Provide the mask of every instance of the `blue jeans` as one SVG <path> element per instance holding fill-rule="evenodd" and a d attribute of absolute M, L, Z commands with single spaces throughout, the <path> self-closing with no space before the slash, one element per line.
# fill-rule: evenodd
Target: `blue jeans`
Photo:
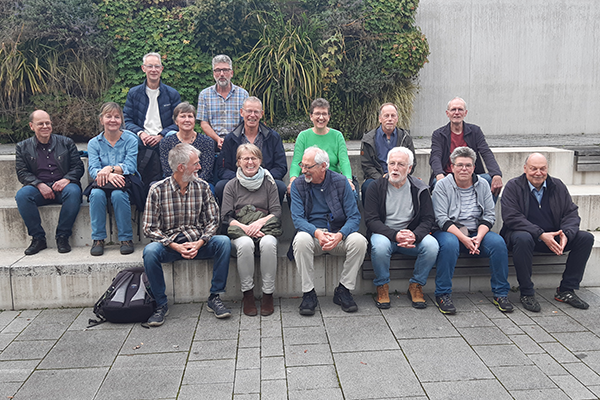
<path fill-rule="evenodd" d="M 480 252 L 479 257 L 485 257 L 489 258 L 491 278 L 491 286 L 494 296 L 498 297 L 507 296 L 510 286 L 507 280 L 508 274 L 508 253 L 505 241 L 502 237 L 493 232 L 488 232 L 483 239 L 479 247 Z M 468 253 L 467 249 L 458 239 L 454 234 L 442 231 L 437 231 L 432 234 L 439 243 L 439 250 L 436 267 L 436 286 L 435 295 L 440 296 L 444 294 L 450 294 L 452 291 L 452 279 L 457 260 L 460 252 L 464 253 Z"/>
<path fill-rule="evenodd" d="M 70 237 L 72 234 L 72 229 L 80 208 L 82 193 L 81 189 L 76 183 L 69 183 L 65 187 L 62 192 L 54 192 L 56 198 L 52 200 L 44 199 L 37 187 L 29 185 L 25 186 L 18 191 L 15 197 L 19 212 L 24 221 L 30 236 L 40 239 L 45 238 L 45 232 L 42 226 L 38 207 L 50 204 L 62 204 L 58 224 L 56 230 L 56 236 Z"/>
<path fill-rule="evenodd" d="M 131 207 L 128 193 L 121 190 L 113 190 L 109 192 L 111 197 L 110 199 L 113 206 L 118 232 L 118 241 L 128 241 L 133 239 L 131 211 Z M 107 203 L 107 196 L 105 191 L 101 189 L 92 189 L 89 199 L 90 204 L 89 208 L 92 231 L 92 240 L 103 240 L 107 238 L 106 225 Z"/>
<path fill-rule="evenodd" d="M 153 242 L 145 246 L 143 253 L 144 268 L 150 284 L 152 293 L 156 301 L 158 307 L 167 304 L 167 297 L 165 293 L 166 287 L 161 263 L 170 263 L 184 258 L 180 254 L 159 242 Z M 211 238 L 198 252 L 194 260 L 203 259 L 214 259 L 210 294 L 217 294 L 225 292 L 229 268 L 229 261 L 231 253 L 231 243 L 229 237 L 222 235 L 216 235 Z"/>
<path fill-rule="evenodd" d="M 427 278 L 437 259 L 439 246 L 437 241 L 430 235 L 426 235 L 420 243 L 413 248 L 406 248 L 397 246 L 397 243 L 389 240 L 386 236 L 379 234 L 373 234 L 370 239 L 371 245 L 371 260 L 376 277 L 373 282 L 375 286 L 380 286 L 390 282 L 390 275 L 389 271 L 390 265 L 390 258 L 393 253 L 399 253 L 417 257 L 414 267 L 413 276 L 410 280 L 411 283 L 417 283 L 423 286 L 426 284 Z"/>

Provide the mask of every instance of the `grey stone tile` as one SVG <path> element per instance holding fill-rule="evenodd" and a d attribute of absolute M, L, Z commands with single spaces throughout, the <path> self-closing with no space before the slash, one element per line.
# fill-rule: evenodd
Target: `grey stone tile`
<path fill-rule="evenodd" d="M 454 399 L 467 400 L 472 400 L 491 399 L 496 400 L 513 399 L 497 380 L 493 379 L 487 379 L 485 380 L 447 382 L 434 382 L 424 383 L 423 386 L 430 400 Z"/>
<path fill-rule="evenodd" d="M 39 360 L 20 360 L 18 361 L 0 361 L 0 383 L 17 382 L 22 382 L 26 380 L 36 367 L 39 363 Z"/>
<path fill-rule="evenodd" d="M 105 399 L 110 400 L 122 399 L 127 400 L 135 398 L 176 398 L 184 371 L 187 353 L 183 352 L 173 353 L 142 354 L 136 355 L 121 355 L 117 357 L 101 387 L 95 400 Z"/>
<path fill-rule="evenodd" d="M 556 342 L 556 340 L 553 336 L 548 333 L 541 327 L 537 325 L 528 325 L 526 326 L 521 326 L 521 329 L 535 341 L 539 344 L 544 343 L 552 342 Z"/>
<path fill-rule="evenodd" d="M 503 318 L 499 319 L 492 319 L 493 323 L 506 335 L 520 335 L 524 333 L 520 327 L 516 325 L 513 321 L 507 318 Z"/>
<path fill-rule="evenodd" d="M 315 315 L 311 316 L 306 316 L 300 315 L 297 308 L 294 312 L 282 312 L 281 317 L 282 326 L 285 328 L 296 327 L 322 326 L 323 323 L 321 313 L 319 312 L 319 308 L 318 306 Z M 300 301 L 299 301 L 296 307 L 300 306 Z"/>
<path fill-rule="evenodd" d="M 551 389 L 557 386 L 536 366 L 503 366 L 501 367 L 491 367 L 492 371 L 503 386 L 510 391 L 517 390 L 540 389 Z M 527 379 L 523 379 L 526 375 Z"/>
<path fill-rule="evenodd" d="M 564 375 L 562 376 L 552 376 L 551 378 L 557 386 L 563 390 L 571 399 L 597 399 L 597 397 L 571 375 Z"/>
<path fill-rule="evenodd" d="M 600 350 L 600 338 L 592 333 L 590 332 L 570 332 L 566 333 L 557 333 L 553 334 L 555 338 L 567 348 L 573 352 L 587 351 L 591 351 Z"/>
<path fill-rule="evenodd" d="M 449 318 L 449 320 L 454 326 L 458 328 L 465 327 L 493 327 L 494 323 L 483 313 L 478 310 L 476 311 L 463 311 Z"/>
<path fill-rule="evenodd" d="M 37 341 L 13 341 L 0 355 L 0 360 L 25 360 L 36 359 L 41 360 L 50 350 L 56 341 L 54 340 L 41 340 Z"/>
<path fill-rule="evenodd" d="M 13 320 L 19 316 L 20 312 L 18 311 L 13 311 L 10 310 L 6 311 L 1 311 L 0 314 L 0 332 L 2 332 L 6 326 L 8 326 Z"/>
<path fill-rule="evenodd" d="M 560 363 L 571 362 L 577 362 L 580 360 L 576 356 L 564 347 L 562 343 L 554 342 L 552 343 L 542 343 L 540 344 L 542 348 L 556 360 Z"/>
<path fill-rule="evenodd" d="M 565 332 L 573 332 L 584 331 L 588 330 L 572 318 L 568 316 L 564 315 L 555 315 L 557 316 L 532 317 L 532 320 L 542 327 L 545 330 L 550 333 Z"/>
<path fill-rule="evenodd" d="M 261 400 L 288 400 L 287 387 L 287 382 L 284 378 L 279 380 L 261 380 Z"/>
<path fill-rule="evenodd" d="M 322 317 L 342 317 L 349 318 L 359 316 L 373 315 L 375 314 L 380 315 L 381 311 L 376 306 L 371 295 L 354 295 L 353 297 L 358 307 L 357 312 L 347 313 L 342 310 L 340 306 L 333 303 L 333 297 L 327 297 L 318 300 L 323 302 L 321 309 Z"/>
<path fill-rule="evenodd" d="M 333 360 L 331 350 L 329 344 L 318 344 L 314 345 L 301 345 L 285 346 L 285 359 L 287 367 L 297 366 L 320 365 L 326 365 L 333 364 Z"/>
<path fill-rule="evenodd" d="M 351 353 L 340 353 L 334 354 L 335 363 L 341 385 L 346 399 L 384 398 L 406 396 L 417 396 L 425 394 L 414 373 L 400 350 L 374 351 Z"/>
<path fill-rule="evenodd" d="M 518 308 L 515 308 L 513 312 L 505 315 L 517 325 L 521 327 L 527 325 L 534 325 L 534 323 L 529 316 L 530 315 L 525 314 L 522 309 Z"/>
<path fill-rule="evenodd" d="M 582 361 L 587 365 L 595 372 L 600 375 L 600 351 L 592 351 L 590 352 L 586 352 L 586 357 L 582 357 L 581 360 Z"/>
<path fill-rule="evenodd" d="M 213 400 L 231 400 L 233 393 L 233 382 L 229 382 L 227 383 L 206 384 L 198 385 L 181 385 L 178 400 L 204 400 L 208 399 Z"/>
<path fill-rule="evenodd" d="M 205 361 L 198 361 L 188 362 L 187 366 L 186 366 L 182 384 L 187 385 L 226 383 L 234 382 L 235 366 L 235 360 L 207 360 Z"/>
<path fill-rule="evenodd" d="M 23 382 L 5 382 L 7 383 L 0 382 L 0 398 L 7 399 L 12 399 L 13 397 L 21 386 Z"/>
<path fill-rule="evenodd" d="M 233 400 L 260 400 L 261 397 L 259 393 L 256 393 L 252 394 L 234 394 Z"/>
<path fill-rule="evenodd" d="M 38 340 L 47 339 L 58 340 L 61 336 L 73 322 L 77 317 L 81 313 L 82 309 L 46 309 L 41 312 L 23 331 L 19 336 L 19 340 Z"/>
<path fill-rule="evenodd" d="M 458 328 L 459 333 L 465 338 L 469 344 L 473 346 L 480 345 L 490 345 L 511 344 L 512 342 L 509 338 L 496 327 L 492 327 Z"/>
<path fill-rule="evenodd" d="M 236 368 L 237 370 L 244 369 L 260 369 L 261 362 L 260 359 L 260 348 L 256 347 L 257 348 L 238 348 Z"/>
<path fill-rule="evenodd" d="M 17 337 L 19 333 L 15 332 L 10 332 L 12 333 L 0 333 L 0 351 L 2 351 L 8 347 L 11 342 Z"/>
<path fill-rule="evenodd" d="M 300 297 L 281 298 L 280 301 L 280 306 L 282 314 L 287 313 L 294 313 L 298 314 L 298 308 L 300 305 L 302 300 L 302 296 L 298 296 Z"/>
<path fill-rule="evenodd" d="M 463 338 L 440 338 L 438 339 L 421 339 L 401 340 L 400 345 L 420 381 L 426 382 L 486 379 L 494 378 L 491 373 Z M 439 360 L 444 360 L 443 364 Z"/>
<path fill-rule="evenodd" d="M 84 331 L 89 329 L 98 330 L 115 330 L 113 329 L 129 330 L 136 324 L 132 323 L 114 323 L 106 322 L 88 329 L 90 319 L 97 320 L 98 318 L 93 312 L 93 307 L 85 308 L 82 311 L 68 328 L 67 331 Z"/>
<path fill-rule="evenodd" d="M 521 390 L 511 390 L 510 393 L 516 400 L 546 400 L 550 399 L 555 400 L 571 400 L 559 387 L 554 389 L 543 389 Z"/>
<path fill-rule="evenodd" d="M 530 336 L 524 334 L 522 335 L 509 335 L 509 338 L 526 354 L 545 353 L 545 350 L 538 345 Z"/>
<path fill-rule="evenodd" d="M 237 369 L 235 374 L 234 387 L 234 394 L 239 394 L 260 393 L 261 380 L 260 377 L 260 369 L 245 370 L 241 370 Z"/>
<path fill-rule="evenodd" d="M 240 330 L 239 336 L 238 347 L 243 348 L 255 347 L 260 348 L 261 336 L 261 329 L 252 329 L 250 330 Z"/>
<path fill-rule="evenodd" d="M 6 333 L 19 332 L 23 331 L 33 320 L 42 310 L 26 310 L 20 312 L 18 316 L 11 321 L 2 331 L 2 333 Z"/>
<path fill-rule="evenodd" d="M 458 337 L 459 333 L 444 315 L 439 312 L 435 306 L 422 310 L 418 310 L 411 307 L 406 309 L 396 309 L 386 310 L 391 312 L 382 313 L 393 333 L 397 339 L 453 337 Z"/>
<path fill-rule="evenodd" d="M 170 318 L 170 313 L 164 324 L 159 329 L 155 328 L 148 329 L 143 327 L 139 324 L 134 325 L 127 339 L 119 354 L 129 354 L 152 353 L 166 352 L 189 351 L 197 324 L 197 319 L 193 318 Z"/>
<path fill-rule="evenodd" d="M 278 337 L 270 337 L 266 338 L 261 338 L 261 357 L 284 356 L 283 347 L 283 340 Z"/>
<path fill-rule="evenodd" d="M 282 337 L 283 331 L 282 323 L 280 320 L 274 321 L 262 319 L 261 324 L 261 338 L 272 337 Z"/>
<path fill-rule="evenodd" d="M 600 398 L 600 385 L 595 385 L 593 386 L 588 386 L 587 388 L 591 391 L 599 398 Z"/>
<path fill-rule="evenodd" d="M 191 351 L 189 355 L 189 361 L 206 360 L 229 359 L 235 359 L 237 352 L 237 340 L 212 340 L 210 341 L 197 341 L 193 342 Z"/>
<path fill-rule="evenodd" d="M 529 357 L 542 372 L 549 376 L 567 375 L 569 373 L 553 358 L 547 354 L 530 354 Z"/>
<path fill-rule="evenodd" d="M 459 313 L 473 311 L 477 311 L 479 310 L 478 306 L 486 303 L 483 301 L 477 305 L 468 298 L 466 294 L 460 293 L 452 293 L 452 299 L 454 304 L 457 310 L 457 314 Z"/>
<path fill-rule="evenodd" d="M 322 324 L 321 326 L 293 327 L 284 327 L 284 342 L 286 345 L 305 344 L 311 344 L 328 343 L 327 336 L 325 328 Z"/>
<path fill-rule="evenodd" d="M 305 391 L 317 389 L 339 388 L 338 380 L 335 368 L 332 364 L 325 366 L 290 367 L 287 368 L 288 390 L 293 391 L 300 390 Z"/>
<path fill-rule="evenodd" d="M 82 368 L 91 367 L 110 366 L 114 360 L 125 340 L 128 332 L 123 330 L 91 330 L 87 331 L 69 331 L 65 333 L 41 363 L 39 369 L 66 368 Z"/>
<path fill-rule="evenodd" d="M 579 381 L 586 386 L 593 386 L 600 385 L 600 375 L 595 372 L 582 362 L 576 363 L 567 363 L 561 364 L 565 369 Z"/>
<path fill-rule="evenodd" d="M 485 345 L 483 346 L 472 346 L 475 351 L 487 366 L 506 366 L 527 365 L 531 365 L 534 363 L 515 345 Z"/>
<path fill-rule="evenodd" d="M 399 349 L 398 343 L 391 332 L 383 317 L 379 316 L 358 316 L 351 318 L 324 318 L 327 335 L 333 352 L 354 351 L 383 350 L 390 350 Z"/>
<path fill-rule="evenodd" d="M 177 304 L 169 305 L 169 320 L 176 318 L 199 318 L 203 307 L 203 303 L 186 303 L 182 304 Z"/>
<path fill-rule="evenodd" d="M 259 313 L 257 316 L 248 316 L 242 313 L 240 317 L 240 329 L 243 330 L 250 330 L 259 329 L 261 321 Z M 260 312 L 260 309 L 257 310 Z"/>
<path fill-rule="evenodd" d="M 284 357 L 261 357 L 261 380 L 277 380 L 286 379 L 285 361 Z"/>
<path fill-rule="evenodd" d="M 93 399 L 109 368 L 86 368 L 84 369 L 40 370 L 36 370 L 20 389 L 14 397 L 15 400 L 24 399 L 51 399 L 80 400 Z"/>
<path fill-rule="evenodd" d="M 325 389 L 307 390 L 291 390 L 288 392 L 289 400 L 313 400 L 317 399 L 338 400 L 343 400 L 344 398 L 342 392 L 340 388 L 323 388 Z"/>
<path fill-rule="evenodd" d="M 207 311 L 206 306 L 204 306 L 201 314 L 194 338 L 193 340 L 208 340 L 231 339 L 238 339 L 239 331 L 240 317 L 239 312 L 236 313 L 232 308 L 232 316 L 225 319 L 217 319 L 212 312 Z"/>

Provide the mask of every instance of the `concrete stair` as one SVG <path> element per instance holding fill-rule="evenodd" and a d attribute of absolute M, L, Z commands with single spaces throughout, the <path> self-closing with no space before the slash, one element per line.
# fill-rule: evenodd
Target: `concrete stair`
<path fill-rule="evenodd" d="M 14 156 L 3 154 L 0 158 L 0 225 L 0 309 L 18 309 L 52 307 L 91 306 L 105 290 L 119 270 L 132 266 L 141 266 L 143 247 L 149 239 L 137 237 L 137 212 L 133 212 L 135 252 L 126 256 L 120 255 L 118 245 L 108 245 L 103 256 L 94 258 L 90 254 L 91 232 L 87 199 L 82 203 L 71 240 L 73 252 L 60 255 L 55 248 L 54 234 L 60 206 L 53 205 L 40 208 L 43 224 L 47 234 L 49 248 L 33 256 L 24 256 L 23 251 L 30 241 L 14 200 L 15 193 L 20 188 L 14 168 Z M 551 174 L 563 180 L 569 186 L 573 199 L 579 206 L 583 229 L 594 231 L 600 227 L 600 172 L 575 172 L 573 151 L 546 147 L 541 148 L 493 148 L 494 153 L 504 173 L 504 182 L 522 173 L 524 160 L 529 153 L 537 151 L 547 155 Z M 212 265 L 210 260 L 198 261 L 180 261 L 164 266 L 169 298 L 178 303 L 204 300 L 209 293 Z M 284 234 L 280 239 L 276 295 L 286 297 L 301 295 L 300 281 L 295 264 L 287 259 L 286 252 L 295 232 L 288 207 L 284 204 L 282 217 Z M 319 295 L 333 295 L 344 260 L 330 255 L 315 259 L 316 289 Z M 489 291 L 489 277 L 475 276 L 454 277 L 454 290 Z M 595 267 L 600 264 L 600 241 L 597 240 L 582 283 L 587 286 L 600 286 L 600 271 Z M 236 261 L 232 257 L 225 299 L 237 299 L 241 297 L 239 279 L 236 268 Z M 415 176 L 427 181 L 430 174 L 428 149 L 418 149 Z M 534 277 L 537 288 L 551 288 L 557 286 L 561 274 L 550 273 Z M 352 168 L 359 181 L 363 180 L 358 150 L 349 150 Z M 375 291 L 372 282 L 358 277 L 355 293 L 369 293 Z M 390 285 L 391 291 L 406 292 L 408 280 L 393 280 Z M 114 221 L 108 219 L 109 242 L 118 243 Z M 497 222 L 493 230 L 497 232 L 501 229 L 500 206 L 496 205 Z M 430 284 L 425 287 L 425 292 L 433 292 L 434 284 L 430 276 Z M 516 287 L 516 278 L 511 270 L 510 283 Z M 86 172 L 82 183 L 84 187 L 90 180 Z M 257 259 L 256 282 L 260 281 Z M 293 155 L 288 151 L 288 166 Z M 363 223 L 360 231 L 366 231 Z M 258 284 L 256 294 L 260 296 Z M 599 238 L 600 232 L 593 232 Z"/>

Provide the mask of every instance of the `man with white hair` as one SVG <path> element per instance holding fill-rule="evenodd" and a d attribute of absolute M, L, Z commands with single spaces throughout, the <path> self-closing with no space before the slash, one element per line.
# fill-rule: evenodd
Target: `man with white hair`
<path fill-rule="evenodd" d="M 292 244 L 294 257 L 302 280 L 303 299 L 299 311 L 301 315 L 314 315 L 318 301 L 314 286 L 314 257 L 326 253 L 338 256 L 346 256 L 339 283 L 334 292 L 334 303 L 340 305 L 345 312 L 356 312 L 358 308 L 350 292 L 355 288 L 356 278 L 365 256 L 367 245 L 365 237 L 358 232 L 361 216 L 351 187 L 346 177 L 329 169 L 329 157 L 327 152 L 313 145 L 305 150 L 300 165 L 303 174 L 295 180 L 291 186 L 291 215 L 297 231 Z"/>

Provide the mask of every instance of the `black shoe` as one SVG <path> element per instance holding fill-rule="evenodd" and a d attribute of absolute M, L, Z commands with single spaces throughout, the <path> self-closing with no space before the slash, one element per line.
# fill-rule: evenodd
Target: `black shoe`
<path fill-rule="evenodd" d="M 559 287 L 557 290 L 555 297 L 555 300 L 569 304 L 575 308 L 584 309 L 589 309 L 589 304 L 584 301 L 577 296 L 573 290 L 565 290 L 561 292 Z"/>
<path fill-rule="evenodd" d="M 316 306 L 318 305 L 318 301 L 316 293 L 314 289 L 310 291 L 303 294 L 303 299 L 301 304 L 299 307 L 299 313 L 302 315 L 314 315 Z"/>
<path fill-rule="evenodd" d="M 354 301 L 352 295 L 348 289 L 340 283 L 338 287 L 334 290 L 334 294 L 333 301 L 335 304 L 340 305 L 343 311 L 348 313 L 357 311 L 358 307 Z"/>
<path fill-rule="evenodd" d="M 498 308 L 501 312 L 508 313 L 512 312 L 514 308 L 510 301 L 509 301 L 507 296 L 503 296 L 499 297 L 495 297 L 493 298 L 493 302 Z"/>
<path fill-rule="evenodd" d="M 147 324 L 148 326 L 155 327 L 160 326 L 164 323 L 165 319 L 165 317 L 169 314 L 168 305 L 166 304 L 156 309 L 152 316 L 148 319 Z"/>
<path fill-rule="evenodd" d="M 454 314 L 456 313 L 456 309 L 451 298 L 451 294 L 444 294 L 440 296 L 436 296 L 436 300 L 435 301 L 438 308 L 443 314 Z"/>
<path fill-rule="evenodd" d="M 67 253 L 71 251 L 71 247 L 69 243 L 69 238 L 65 236 L 57 236 L 56 238 L 57 248 L 59 253 Z"/>
<path fill-rule="evenodd" d="M 132 240 L 127 240 L 129 241 L 121 241 L 120 249 L 120 253 L 124 255 L 128 254 L 132 254 L 134 251 L 134 246 Z"/>
<path fill-rule="evenodd" d="M 535 312 L 539 312 L 541 311 L 541 307 L 534 295 L 526 296 L 528 295 L 521 295 L 520 300 L 524 308 L 529 311 Z"/>
<path fill-rule="evenodd" d="M 45 238 L 33 238 L 31 243 L 28 248 L 24 251 L 25 255 L 32 255 L 36 254 L 40 251 L 47 248 L 47 243 Z"/>
<path fill-rule="evenodd" d="M 94 240 L 93 243 L 90 253 L 93 256 L 100 256 L 104 254 L 104 240 Z"/>

